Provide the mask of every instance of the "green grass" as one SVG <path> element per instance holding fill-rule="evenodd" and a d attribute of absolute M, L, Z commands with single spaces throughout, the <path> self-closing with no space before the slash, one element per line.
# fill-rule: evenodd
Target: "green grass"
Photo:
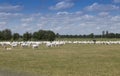
<path fill-rule="evenodd" d="M 56 40 L 60 40 L 71 41 L 81 41 L 86 40 L 84 41 L 89 40 L 93 40 L 93 38 L 56 38 Z M 120 40 L 120 38 L 95 38 L 96 40 L 101 41 L 111 41 L 109 40 L 115 41 Z"/>
<path fill-rule="evenodd" d="M 65 45 L 60 47 L 56 47 L 48 48 L 43 45 L 38 48 L 38 49 L 24 48 L 25 49 L 18 47 L 19 48 L 15 48 L 10 51 L 8 51 L 0 47 L 0 76 L 28 76 L 51 76 L 119 76 L 120 74 L 120 45 L 106 45 L 80 44 L 67 44 Z M 7 75 L 8 74 L 10 75 Z"/>

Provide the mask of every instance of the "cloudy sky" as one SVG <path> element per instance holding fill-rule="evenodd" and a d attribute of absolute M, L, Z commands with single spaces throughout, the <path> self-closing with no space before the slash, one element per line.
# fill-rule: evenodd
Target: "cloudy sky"
<path fill-rule="evenodd" d="M 6 29 L 6 28 L 10 29 L 14 32 L 16 32 L 22 34 L 28 31 L 28 32 L 32 32 L 37 31 L 40 29 L 47 30 L 51 30 L 55 32 L 55 33 L 66 34 L 88 34 L 92 33 L 99 34 L 104 30 L 108 30 L 109 32 L 120 33 L 120 0 L 0 0 L 0 30 Z"/>

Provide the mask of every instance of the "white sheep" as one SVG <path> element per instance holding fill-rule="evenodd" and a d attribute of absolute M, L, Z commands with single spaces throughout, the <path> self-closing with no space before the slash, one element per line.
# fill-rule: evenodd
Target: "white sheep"
<path fill-rule="evenodd" d="M 12 50 L 12 48 L 6 48 L 6 50 Z"/>
<path fill-rule="evenodd" d="M 33 50 L 34 48 L 38 48 L 40 46 L 36 44 L 35 44 L 33 45 L 32 46 Z"/>

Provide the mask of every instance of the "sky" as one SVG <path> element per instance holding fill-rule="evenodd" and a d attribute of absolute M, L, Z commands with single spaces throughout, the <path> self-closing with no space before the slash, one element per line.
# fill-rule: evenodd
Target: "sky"
<path fill-rule="evenodd" d="M 64 34 L 73 34 L 71 35 L 88 34 L 92 33 L 97 34 L 101 34 L 103 30 L 104 31 L 107 31 L 115 33 L 120 33 L 120 0 L 0 0 L 0 30 L 9 29 L 14 33 L 18 33 L 22 34 L 26 32 L 30 32 L 32 33 L 41 29 L 44 30 L 51 30 L 55 32 L 55 33 Z"/>

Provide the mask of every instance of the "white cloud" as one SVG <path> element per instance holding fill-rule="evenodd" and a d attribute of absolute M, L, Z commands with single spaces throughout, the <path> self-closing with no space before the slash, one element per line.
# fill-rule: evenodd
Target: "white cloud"
<path fill-rule="evenodd" d="M 111 32 L 120 32 L 120 17 L 119 15 L 113 16 L 115 15 L 110 15 L 109 12 L 102 12 L 97 15 L 84 14 L 80 15 L 75 12 L 71 14 L 72 13 L 66 12 L 60 12 L 62 13 L 66 13 L 63 15 L 65 16 L 56 14 L 50 15 L 40 15 L 36 16 L 32 14 L 30 15 L 25 15 L 21 17 L 23 18 L 17 18 L 17 21 L 15 21 L 16 19 L 12 19 L 12 21 L 10 17 L 9 21 L 10 22 L 6 24 L 3 20 L 0 24 L 3 24 L 7 26 L 5 27 L 10 26 L 8 27 L 15 31 L 16 33 L 16 31 L 20 33 L 21 34 L 27 31 L 29 32 L 33 32 L 38 30 L 41 29 L 48 30 L 52 30 L 56 33 L 65 34 L 91 34 L 89 33 L 102 34 L 100 33 L 104 30 L 107 30 Z M 103 16 L 103 15 L 107 15 L 108 16 Z M 113 27 L 117 27 L 118 28 L 113 28 Z"/>
<path fill-rule="evenodd" d="M 120 3 L 120 0 L 114 0 L 115 3 Z"/>
<path fill-rule="evenodd" d="M 57 15 L 68 15 L 73 13 L 65 12 L 57 12 Z"/>
<path fill-rule="evenodd" d="M 85 10 L 90 11 L 108 11 L 119 10 L 120 8 L 120 7 L 115 5 L 109 4 L 102 4 L 94 3 L 91 5 L 86 7 Z"/>
<path fill-rule="evenodd" d="M 0 26 L 3 26 L 7 24 L 6 22 L 0 22 Z"/>
<path fill-rule="evenodd" d="M 5 22 L 0 22 L 0 29 L 3 29 L 5 26 L 6 28 L 7 22 L 3 21 Z"/>
<path fill-rule="evenodd" d="M 97 15 L 104 17 L 104 16 L 108 16 L 109 14 L 109 12 L 101 12 Z"/>
<path fill-rule="evenodd" d="M 26 22 L 31 22 L 35 19 L 32 17 L 28 17 L 30 18 L 22 18 L 21 21 Z"/>
<path fill-rule="evenodd" d="M 83 15 L 82 18 L 87 20 L 91 20 L 95 17 L 94 16 L 86 14 L 87 15 Z"/>
<path fill-rule="evenodd" d="M 0 17 L 9 17 L 7 16 L 11 17 L 22 16 L 22 14 L 18 13 L 12 13 L 0 12 Z"/>
<path fill-rule="evenodd" d="M 18 5 L 13 5 L 8 4 L 4 5 L 0 5 L 0 12 L 12 12 L 10 11 L 14 12 L 12 11 L 18 11 L 22 9 L 22 6 Z"/>
<path fill-rule="evenodd" d="M 24 15 L 23 14 L 19 13 L 10 13 L 4 12 L 0 12 L 0 20 L 10 20 L 18 18 L 20 18 Z"/>
<path fill-rule="evenodd" d="M 74 5 L 74 3 L 67 1 L 60 1 L 62 2 L 58 2 L 55 6 L 51 6 L 50 9 L 53 10 L 61 10 L 65 9 L 70 8 Z"/>
<path fill-rule="evenodd" d="M 81 11 L 78 11 L 74 13 L 81 15 L 84 13 Z"/>
<path fill-rule="evenodd" d="M 28 25 L 27 23 L 26 23 L 24 23 L 20 25 L 24 28 L 29 26 Z"/>
<path fill-rule="evenodd" d="M 111 19 L 111 21 L 119 22 L 120 20 L 120 16 L 113 16 Z"/>

